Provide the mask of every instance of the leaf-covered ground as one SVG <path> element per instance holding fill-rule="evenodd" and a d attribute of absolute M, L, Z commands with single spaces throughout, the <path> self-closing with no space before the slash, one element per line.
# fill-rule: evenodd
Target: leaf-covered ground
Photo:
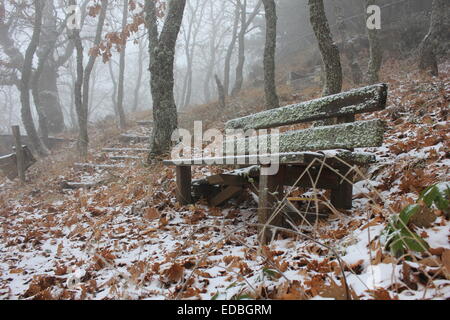
<path fill-rule="evenodd" d="M 222 208 L 209 208 L 204 204 L 182 207 L 174 200 L 174 170 L 157 164 L 145 167 L 142 161 L 130 160 L 121 168 L 107 169 L 76 169 L 67 150 L 58 151 L 53 157 L 40 162 L 30 172 L 31 183 L 22 187 L 3 178 L 0 182 L 0 299 L 247 299 L 450 299 L 450 223 L 443 213 L 434 209 L 435 221 L 428 227 L 412 228 L 431 245 L 427 253 L 413 255 L 413 259 L 396 259 L 381 246 L 379 237 L 390 216 L 417 200 L 419 193 L 430 184 L 449 180 L 450 154 L 450 138 L 448 114 L 450 97 L 450 64 L 446 63 L 440 78 L 429 78 L 417 73 L 393 74 L 385 79 L 390 85 L 388 108 L 367 118 L 380 117 L 389 123 L 385 143 L 381 148 L 363 150 L 376 153 L 378 160 L 366 173 L 367 179 L 356 183 L 353 210 L 334 214 L 314 226 L 300 226 L 296 234 L 282 234 L 270 246 L 260 247 L 256 240 L 256 205 L 251 196 L 246 195 Z M 112 163 L 100 148 L 121 146 L 114 137 L 106 137 L 99 128 L 97 134 L 102 137 L 90 157 L 91 163 Z M 93 188 L 73 190 L 65 188 L 66 181 L 98 183 Z M 195 171 L 197 178 L 209 174 L 208 167 Z M 399 69 L 394 65 L 385 68 Z M 145 133 L 141 127 L 136 132 Z"/>

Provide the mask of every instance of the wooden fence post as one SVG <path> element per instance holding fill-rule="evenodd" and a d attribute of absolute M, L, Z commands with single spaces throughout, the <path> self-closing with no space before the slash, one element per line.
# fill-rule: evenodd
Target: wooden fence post
<path fill-rule="evenodd" d="M 15 142 L 16 156 L 17 168 L 18 176 L 20 180 L 21 184 L 25 182 L 25 167 L 23 149 L 21 141 L 20 127 L 18 126 L 12 126 L 12 133 L 14 137 Z"/>

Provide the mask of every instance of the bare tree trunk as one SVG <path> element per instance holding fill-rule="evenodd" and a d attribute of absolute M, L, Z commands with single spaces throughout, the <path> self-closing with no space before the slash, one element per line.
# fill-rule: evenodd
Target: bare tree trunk
<path fill-rule="evenodd" d="M 126 35 L 126 30 L 125 30 L 127 22 L 128 16 L 128 0 L 123 0 L 123 10 L 122 29 L 122 33 L 121 37 L 122 41 L 122 45 L 120 54 L 119 73 L 118 97 L 117 100 L 117 109 L 119 117 L 119 125 L 121 129 L 126 129 L 126 119 L 124 110 L 123 106 L 124 94 L 124 86 L 125 64 L 125 58 L 127 42 Z"/>
<path fill-rule="evenodd" d="M 144 46 L 144 41 L 142 38 L 139 42 L 138 63 L 138 74 L 135 87 L 134 94 L 133 108 L 132 111 L 135 112 L 137 111 L 139 105 L 140 91 L 143 74 L 143 67 L 144 51 L 145 53 Z"/>
<path fill-rule="evenodd" d="M 346 24 L 342 15 L 342 9 L 339 4 L 335 2 L 335 7 L 334 7 L 336 15 L 337 21 L 337 27 L 339 31 L 342 43 L 342 48 L 343 52 L 347 58 L 351 73 L 352 81 L 355 85 L 360 85 L 363 77 L 361 69 L 356 56 L 355 55 L 355 50 L 352 42 L 348 39 L 347 35 Z"/>
<path fill-rule="evenodd" d="M 238 95 L 242 89 L 244 78 L 243 74 L 245 62 L 245 36 L 247 32 L 249 26 L 259 12 L 262 2 L 263 1 L 259 1 L 257 5 L 248 19 L 247 18 L 247 0 L 243 0 L 242 4 L 240 0 L 238 0 L 241 10 L 241 29 L 238 36 L 238 45 L 239 49 L 238 60 L 238 64 L 236 68 L 236 78 L 234 86 L 232 92 L 232 96 Z"/>
<path fill-rule="evenodd" d="M 190 103 L 192 95 L 192 90 L 193 70 L 193 56 L 195 52 L 194 48 L 193 48 L 191 53 L 189 56 L 189 62 L 187 70 L 186 89 L 184 97 L 183 106 L 183 108 L 188 106 Z"/>
<path fill-rule="evenodd" d="M 74 89 L 75 105 L 75 110 L 77 115 L 78 131 L 79 129 L 78 149 L 81 156 L 84 157 L 87 155 L 87 142 L 88 138 L 87 131 L 87 110 L 83 110 L 83 102 L 82 91 L 84 74 L 83 59 L 83 48 L 79 29 L 74 29 L 71 37 L 72 37 L 76 51 L 76 69 L 77 73 L 76 78 Z M 71 4 L 74 6 L 75 0 L 71 0 Z"/>
<path fill-rule="evenodd" d="M 52 77 L 56 75 L 55 62 L 52 57 L 58 37 L 62 33 L 65 28 L 65 23 L 67 19 L 61 25 L 58 31 L 56 28 L 56 21 L 53 14 L 54 7 L 53 2 L 48 2 L 44 10 L 44 21 L 47 20 L 47 24 L 44 22 L 44 28 L 50 29 L 45 32 L 41 32 L 45 40 L 41 42 L 40 46 L 43 50 L 38 51 L 38 66 L 32 77 L 31 86 L 33 98 L 39 117 L 39 127 L 40 135 L 46 147 L 48 147 L 48 138 L 49 132 L 58 133 L 62 131 L 65 127 L 64 122 L 64 118 L 58 95 L 58 90 L 56 84 L 56 77 Z M 50 87 L 54 85 L 54 90 Z M 49 116 L 51 120 L 49 124 Z M 46 90 L 41 89 L 46 88 Z"/>
<path fill-rule="evenodd" d="M 219 99 L 219 105 L 222 110 L 224 110 L 226 107 L 226 99 L 224 87 L 216 73 L 215 78 Z"/>
<path fill-rule="evenodd" d="M 184 33 L 186 62 L 187 64 L 187 68 L 183 83 L 181 98 L 181 104 L 180 108 L 182 109 L 189 105 L 191 100 L 192 92 L 193 67 L 193 63 L 195 55 L 195 50 L 197 46 L 197 37 L 199 33 L 200 28 L 203 27 L 202 23 L 204 16 L 204 9 L 208 1 L 202 0 L 196 0 L 195 7 L 189 2 L 187 2 L 188 10 L 189 8 L 190 18 L 188 27 L 187 32 Z"/>
<path fill-rule="evenodd" d="M 7 20 L 4 16 L 0 21 L 0 44 L 2 47 L 4 52 L 10 59 L 9 64 L 16 69 L 20 71 L 23 66 L 24 62 L 24 57 L 21 52 L 16 46 L 14 40 L 11 38 L 10 29 L 14 19 L 11 18 Z M 0 9 L 4 12 L 6 12 L 5 3 L 4 5 L 4 0 L 1 0 L 0 5 Z M 20 91 L 20 83 L 15 83 L 18 87 Z"/>
<path fill-rule="evenodd" d="M 88 132 L 89 94 L 90 77 L 97 57 L 96 55 L 90 55 L 88 62 L 84 70 L 82 81 L 82 103 L 81 110 L 78 110 L 78 117 L 79 131 L 78 148 L 81 157 L 86 157 L 87 155 L 89 141 Z M 93 46 L 96 47 L 100 44 L 108 4 L 108 0 L 101 0 L 101 9 L 97 26 L 96 33 Z M 82 52 L 81 54 L 81 66 L 82 64 Z M 79 57 L 77 57 L 77 66 L 78 62 Z M 78 53 L 79 48 L 77 48 Z"/>
<path fill-rule="evenodd" d="M 151 87 L 153 103 L 153 109 L 154 127 L 151 140 L 149 162 L 153 156 L 161 155 L 169 151 L 172 144 L 171 138 L 178 125 L 177 110 L 174 98 L 174 61 L 177 37 L 181 26 L 186 0 L 171 0 L 163 28 L 160 35 L 158 31 L 156 6 L 153 0 L 145 1 L 146 23 L 148 29 L 151 79 Z"/>
<path fill-rule="evenodd" d="M 276 5 L 274 0 L 263 0 L 265 10 L 266 28 L 266 36 L 264 56 L 264 81 L 265 89 L 266 105 L 267 109 L 271 109 L 279 107 L 279 99 L 276 91 L 275 76 L 275 59 L 276 49 L 277 27 L 277 20 Z"/>
<path fill-rule="evenodd" d="M 323 91 L 323 96 L 339 93 L 342 88 L 342 72 L 338 47 L 334 44 L 331 33 L 326 16 L 324 8 L 323 0 L 309 0 L 310 16 L 310 21 L 317 39 L 323 62 L 325 69 L 325 81 Z"/>
<path fill-rule="evenodd" d="M 217 35 L 217 30 L 218 26 L 213 21 L 212 26 L 212 30 L 209 43 L 209 60 L 208 64 L 205 78 L 203 86 L 204 92 L 204 99 L 206 104 L 211 100 L 211 92 L 210 90 L 211 80 L 213 76 L 215 64 L 216 64 L 216 52 L 215 43 Z M 214 6 L 213 2 L 210 2 L 210 16 L 213 20 L 215 17 Z"/>
<path fill-rule="evenodd" d="M 42 11 L 45 4 L 44 0 L 35 0 L 35 17 L 32 37 L 29 45 L 26 51 L 22 69 L 22 76 L 20 84 L 20 96 L 22 107 L 21 111 L 23 124 L 24 124 L 27 134 L 35 151 L 42 156 L 48 155 L 48 151 L 39 137 L 33 121 L 30 103 L 30 81 L 32 73 L 32 66 L 33 58 L 39 44 L 42 22 Z"/>
<path fill-rule="evenodd" d="M 236 69 L 236 77 L 234 86 L 231 95 L 235 96 L 241 91 L 243 83 L 243 70 L 245 62 L 245 45 L 246 23 L 246 18 L 247 0 L 243 0 L 242 4 L 240 0 L 237 1 L 240 6 L 240 12 L 241 28 L 238 37 L 238 63 Z"/>
<path fill-rule="evenodd" d="M 190 54 L 190 48 L 189 50 L 190 43 L 190 39 L 186 40 L 185 52 L 186 60 L 187 64 L 186 73 L 184 77 L 182 90 L 181 92 L 181 96 L 178 101 L 180 105 L 180 109 L 184 109 L 187 105 L 187 100 L 188 82 L 191 81 L 192 77 L 192 62 L 193 58 Z"/>
<path fill-rule="evenodd" d="M 64 120 L 61 107 L 59 103 L 58 94 L 58 90 L 56 84 L 57 66 L 50 63 L 45 63 L 42 72 L 42 78 L 37 89 L 43 102 L 41 106 L 36 106 L 41 119 L 40 124 L 42 125 L 44 121 L 44 116 L 51 120 L 49 127 L 51 133 L 60 133 L 64 128 Z M 14 23 L 13 14 L 8 21 L 4 20 L 0 21 L 0 43 L 4 52 L 10 59 L 9 65 L 17 71 L 21 71 L 24 63 L 24 57 L 20 51 L 15 45 L 14 41 L 11 37 L 10 33 Z M 56 22 L 52 10 L 53 6 L 51 1 L 48 6 L 44 7 L 42 14 L 45 28 L 41 28 L 42 35 L 41 44 L 45 51 L 48 47 L 47 43 L 53 43 L 54 38 L 57 37 L 56 32 Z M 11 81 L 18 89 L 20 92 L 21 88 L 20 81 L 14 77 Z M 4 11 L 4 1 L 0 1 L 0 8 Z M 37 51 L 37 55 L 40 59 L 40 51 Z"/>
<path fill-rule="evenodd" d="M 228 47 L 225 59 L 224 72 L 224 87 L 225 95 L 227 96 L 229 95 L 230 79 L 231 60 L 232 56 L 235 46 L 237 40 L 239 23 L 240 17 L 240 8 L 238 4 L 236 4 L 235 7 L 234 21 L 232 34 L 232 38 Z"/>
<path fill-rule="evenodd" d="M 70 123 L 69 128 L 72 130 L 76 131 L 78 130 L 77 125 L 77 120 L 75 102 L 75 84 L 77 75 L 76 74 L 76 67 L 73 62 L 74 61 L 69 61 L 68 66 L 68 70 L 70 77 L 70 81 L 68 81 L 67 86 L 69 88 L 70 96 L 70 103 L 68 112 L 70 120 Z M 70 31 L 69 36 L 69 38 L 73 44 L 74 42 L 73 31 Z M 71 45 L 75 48 L 74 44 Z"/>
<path fill-rule="evenodd" d="M 44 144 L 48 149 L 48 139 L 49 133 L 48 122 L 41 100 L 38 87 L 40 78 L 45 61 L 41 61 L 41 57 L 39 60 L 39 64 L 37 69 L 33 75 L 31 81 L 31 88 L 34 102 L 38 114 L 39 130 L 40 136 Z"/>
<path fill-rule="evenodd" d="M 55 13 L 55 7 L 53 1 L 46 1 L 46 5 L 43 11 L 43 24 L 41 41 L 37 55 L 42 66 L 37 81 L 37 89 L 39 92 L 39 106 L 36 105 L 36 108 L 41 110 L 42 115 L 45 119 L 44 122 L 40 121 L 40 125 L 46 126 L 46 128 L 40 128 L 41 133 L 46 130 L 50 133 L 60 133 L 65 129 L 64 116 L 59 97 L 59 92 L 57 84 L 58 72 L 59 67 L 54 58 L 54 53 L 58 38 L 65 28 L 67 19 L 61 23 L 60 27 L 57 27 L 58 22 Z"/>
<path fill-rule="evenodd" d="M 424 70 L 430 69 L 432 76 L 438 76 L 439 71 L 438 68 L 438 64 L 436 56 L 436 52 L 439 45 L 439 41 L 442 31 L 444 20 L 445 13 L 448 10 L 446 0 L 433 0 L 431 17 L 430 26 L 428 33 L 422 41 L 419 48 L 419 69 Z"/>
<path fill-rule="evenodd" d="M 111 97 L 113 105 L 114 111 L 114 112 L 116 119 L 120 116 L 118 116 L 117 103 L 117 84 L 112 66 L 113 61 L 111 58 L 108 62 L 108 67 L 110 76 L 113 86 L 113 93 Z"/>
<path fill-rule="evenodd" d="M 379 31 L 375 29 L 368 29 L 368 37 L 370 49 L 370 55 L 368 68 L 368 72 L 367 76 L 369 84 L 374 84 L 379 82 L 379 72 L 381 68 L 383 56 L 381 45 L 379 38 Z M 366 6 L 374 5 L 376 4 L 376 0 L 366 0 Z"/>

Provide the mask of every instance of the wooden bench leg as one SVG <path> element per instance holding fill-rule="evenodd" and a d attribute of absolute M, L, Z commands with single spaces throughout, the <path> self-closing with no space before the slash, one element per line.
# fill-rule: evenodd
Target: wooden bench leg
<path fill-rule="evenodd" d="M 280 166 L 279 172 L 275 175 L 265 175 L 262 167 L 259 183 L 259 197 L 258 220 L 260 226 L 258 231 L 259 235 L 259 239 L 262 244 L 266 244 L 270 241 L 272 233 L 270 228 L 266 228 L 262 225 L 266 223 L 274 212 L 277 203 L 283 199 L 284 193 L 284 179 L 286 168 L 285 166 Z M 282 212 L 277 213 L 279 214 L 268 224 L 275 226 L 282 226 L 283 219 L 282 218 Z"/>
<path fill-rule="evenodd" d="M 349 210 L 352 208 L 353 190 L 353 185 L 347 181 L 343 181 L 337 189 L 332 190 L 331 195 L 331 202 L 333 206 L 337 209 Z M 353 176 L 350 174 L 345 177 L 351 181 Z M 346 171 L 340 170 L 340 173 L 345 176 Z M 340 176 L 338 180 L 343 180 Z"/>
<path fill-rule="evenodd" d="M 191 185 L 191 166 L 176 166 L 176 181 L 177 185 L 176 194 L 177 200 L 183 205 L 192 204 Z"/>

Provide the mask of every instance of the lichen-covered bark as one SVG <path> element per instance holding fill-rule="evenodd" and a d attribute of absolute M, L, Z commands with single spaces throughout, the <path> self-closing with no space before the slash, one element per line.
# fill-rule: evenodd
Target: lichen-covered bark
<path fill-rule="evenodd" d="M 438 48 L 440 36 L 442 32 L 444 21 L 445 13 L 448 12 L 448 0 L 433 0 L 430 27 L 428 33 L 422 41 L 419 48 L 419 69 L 424 70 L 430 69 L 432 75 L 437 76 L 438 74 L 438 65 L 436 55 L 436 49 Z"/>
<path fill-rule="evenodd" d="M 20 85 L 20 98 L 22 106 L 21 110 L 22 120 L 29 138 L 35 151 L 42 156 L 48 155 L 48 151 L 39 137 L 33 121 L 30 102 L 30 83 L 32 72 L 32 68 L 33 58 L 38 47 L 42 24 L 42 9 L 45 4 L 43 0 L 35 0 L 35 15 L 32 38 L 26 51 L 23 63 L 21 80 Z"/>
<path fill-rule="evenodd" d="M 311 24 L 318 42 L 319 47 L 325 69 L 325 81 L 323 91 L 323 96 L 339 93 L 342 88 L 342 71 L 338 47 L 334 44 L 331 33 L 326 16 L 324 7 L 323 0 L 309 0 L 310 18 Z"/>
<path fill-rule="evenodd" d="M 153 109 L 154 127 L 150 147 L 151 151 L 149 160 L 155 156 L 163 154 L 170 150 L 172 143 L 171 138 L 172 134 L 178 125 L 177 114 L 177 110 L 174 98 L 174 61 L 176 42 L 182 21 L 186 0 L 171 0 L 169 3 L 169 8 L 161 34 L 158 32 L 156 8 L 154 1 L 147 0 L 145 4 L 146 20 L 146 25 L 148 29 L 150 62 L 151 82 L 151 88 L 153 103 Z"/>
<path fill-rule="evenodd" d="M 275 61 L 276 47 L 277 25 L 277 20 L 276 5 L 274 0 L 263 0 L 265 10 L 266 30 L 266 35 L 264 57 L 264 80 L 266 104 L 267 109 L 279 108 L 279 99 L 276 91 L 275 76 Z"/>
<path fill-rule="evenodd" d="M 313 128 L 287 134 L 280 136 L 280 152 L 303 151 L 310 151 L 336 149 L 345 149 L 369 147 L 378 147 L 382 145 L 385 128 L 385 124 L 380 120 L 372 120 L 370 121 L 364 121 L 325 127 Z"/>
<path fill-rule="evenodd" d="M 369 28 L 368 33 L 369 47 L 370 55 L 368 68 L 367 75 L 367 79 L 369 84 L 373 84 L 379 82 L 379 72 L 381 68 L 383 56 L 381 45 L 379 38 L 379 30 L 376 29 L 370 30 Z M 372 5 L 376 5 L 376 0 L 366 0 L 366 7 Z"/>
<path fill-rule="evenodd" d="M 387 93 L 387 84 L 378 84 L 370 86 L 356 89 L 350 91 L 305 102 L 250 115 L 246 117 L 231 120 L 226 124 L 226 128 L 231 129 L 261 129 L 278 127 L 280 126 L 313 121 L 324 119 L 358 114 L 367 112 L 371 112 L 384 109 L 386 107 Z"/>
<path fill-rule="evenodd" d="M 369 147 L 378 147 L 382 145 L 385 128 L 384 122 L 380 120 L 372 120 L 368 121 L 363 121 L 313 128 L 297 131 L 292 131 L 285 133 L 279 135 L 279 150 L 271 150 L 272 153 L 277 152 L 284 153 L 306 151 L 313 151 L 337 149 L 347 149 Z M 248 154 L 250 145 L 258 145 L 258 140 L 262 137 L 251 137 L 246 140 L 246 146 L 245 153 Z M 271 139 L 267 139 L 268 147 L 270 151 Z M 236 141 L 235 147 L 239 144 Z M 229 143 L 226 140 L 224 144 Z"/>

